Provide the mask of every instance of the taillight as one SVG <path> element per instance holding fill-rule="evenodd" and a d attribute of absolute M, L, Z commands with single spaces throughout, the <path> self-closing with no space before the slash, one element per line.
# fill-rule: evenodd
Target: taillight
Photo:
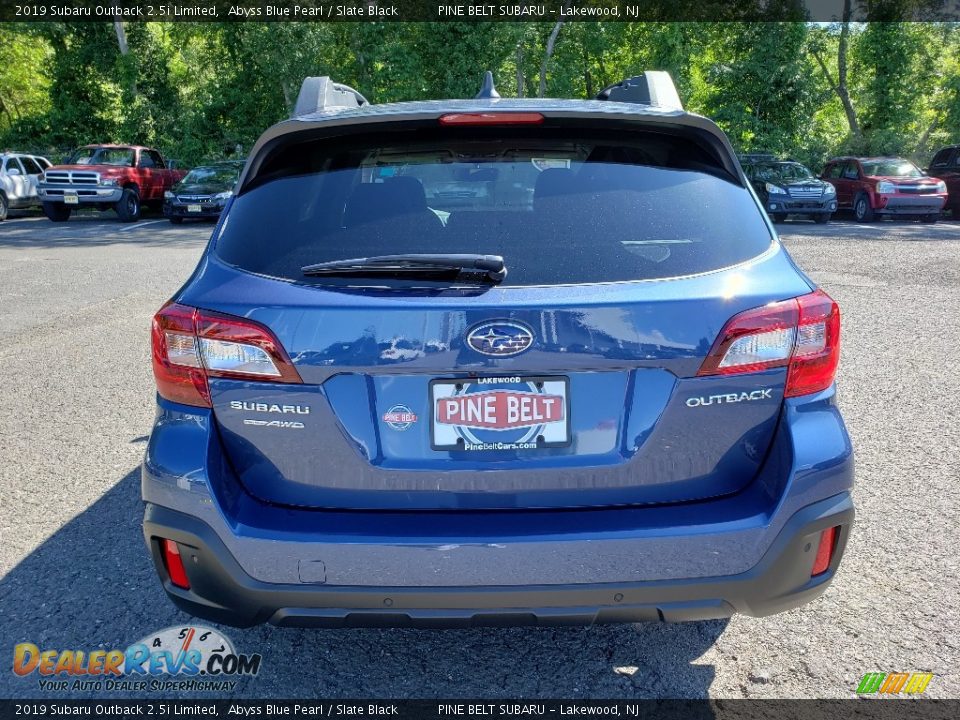
<path fill-rule="evenodd" d="M 541 113 L 517 112 L 476 112 L 474 113 L 453 113 L 440 116 L 439 121 L 441 125 L 506 125 L 529 124 L 540 124 L 545 120 Z"/>
<path fill-rule="evenodd" d="M 176 304 L 168 304 L 157 313 L 153 320 L 152 339 L 153 365 L 158 393 L 170 401 L 209 408 L 211 401 L 207 379 L 212 376 L 285 383 L 301 383 L 301 379 L 282 346 L 267 328 L 253 321 Z"/>
<path fill-rule="evenodd" d="M 814 393 L 828 388 L 833 381 L 839 360 L 840 313 L 837 305 L 822 289 L 809 294 L 745 311 L 733 317 L 723 328 L 699 371 L 699 376 L 740 374 L 787 366 L 788 370 L 784 397 L 792 397 Z"/>
<path fill-rule="evenodd" d="M 831 562 L 836 542 L 837 534 L 840 527 L 832 527 L 821 531 L 817 552 L 811 572 L 811 577 L 819 575 L 827 571 Z"/>
<path fill-rule="evenodd" d="M 168 539 L 161 539 L 161 546 L 164 565 L 167 571 L 173 585 L 185 589 L 190 589 L 190 584 L 186 574 L 179 548 L 175 541 Z"/>

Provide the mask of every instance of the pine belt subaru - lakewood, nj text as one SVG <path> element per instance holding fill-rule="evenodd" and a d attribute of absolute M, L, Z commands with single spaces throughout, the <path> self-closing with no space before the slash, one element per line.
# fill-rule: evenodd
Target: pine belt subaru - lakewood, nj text
<path fill-rule="evenodd" d="M 377 105 L 326 77 L 305 80 L 293 117 L 267 130 L 255 146 L 194 273 L 154 317 L 152 340 L 158 411 L 143 464 L 144 534 L 164 589 L 180 609 L 231 625 L 455 625 L 674 621 L 776 613 L 819 597 L 836 573 L 854 519 L 852 447 L 835 399 L 841 316 L 837 304 L 800 271 L 781 245 L 726 137 L 712 121 L 684 111 L 668 74 L 649 72 L 606 89 L 594 100 L 499 99 L 488 74 L 476 99 Z"/>

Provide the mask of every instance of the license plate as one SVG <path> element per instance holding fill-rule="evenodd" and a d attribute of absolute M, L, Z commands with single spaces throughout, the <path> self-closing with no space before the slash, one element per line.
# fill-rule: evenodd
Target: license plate
<path fill-rule="evenodd" d="M 528 377 L 492 375 L 487 377 L 456 379 L 436 379 L 430 382 L 431 446 L 433 450 L 474 452 L 495 451 L 524 451 L 567 446 L 571 443 L 570 426 L 569 379 L 565 377 Z"/>
<path fill-rule="evenodd" d="M 189 204 L 187 207 L 188 212 L 194 213 L 198 213 L 202 211 L 201 205 L 197 204 Z"/>
<path fill-rule="evenodd" d="M 77 194 L 73 194 L 65 193 L 64 196 L 64 200 L 65 204 L 75 205 L 79 203 L 79 199 Z"/>

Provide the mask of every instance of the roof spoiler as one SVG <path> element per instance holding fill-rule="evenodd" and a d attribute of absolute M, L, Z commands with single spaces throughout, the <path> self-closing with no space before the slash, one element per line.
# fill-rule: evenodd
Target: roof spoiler
<path fill-rule="evenodd" d="M 308 77 L 304 79 L 291 117 L 294 118 L 326 110 L 335 109 L 357 108 L 369 104 L 368 100 L 356 90 L 349 86 L 335 82 L 328 76 Z"/>
<path fill-rule="evenodd" d="M 632 77 L 606 87 L 596 95 L 596 100 L 602 100 L 643 104 L 666 110 L 677 110 L 682 111 L 684 109 L 671 75 L 665 71 L 646 71 L 640 75 Z"/>

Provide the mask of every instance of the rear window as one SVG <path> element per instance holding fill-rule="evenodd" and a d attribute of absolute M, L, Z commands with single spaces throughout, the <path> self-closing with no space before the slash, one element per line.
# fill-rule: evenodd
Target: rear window
<path fill-rule="evenodd" d="M 256 177 L 233 204 L 214 249 L 223 260 L 248 271 L 303 283 L 345 285 L 385 284 L 383 278 L 305 277 L 300 268 L 315 263 L 382 255 L 424 253 L 477 253 L 503 256 L 508 271 L 503 285 L 575 284 L 665 278 L 714 270 L 753 258 L 768 249 L 773 239 L 751 195 L 725 170 L 710 148 L 696 139 L 651 132 L 575 133 L 554 128 L 520 131 L 501 128 L 447 129 L 308 141 L 276 151 L 259 165 Z M 398 286 L 411 282 L 395 277 Z"/>

